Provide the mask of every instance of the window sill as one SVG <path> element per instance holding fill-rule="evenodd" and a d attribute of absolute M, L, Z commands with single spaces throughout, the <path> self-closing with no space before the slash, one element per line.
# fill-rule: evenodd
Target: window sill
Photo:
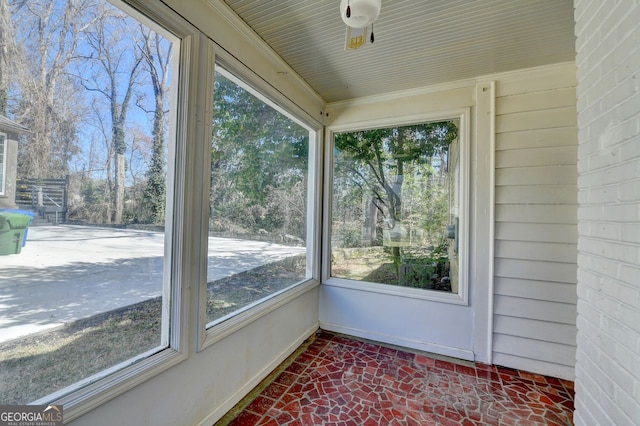
<path fill-rule="evenodd" d="M 154 349 L 140 356 L 117 365 L 66 388 L 30 403 L 38 405 L 43 404 L 60 404 L 64 406 L 64 417 L 65 423 L 76 419 L 114 398 L 130 390 L 145 381 L 176 365 L 186 359 L 187 355 L 170 348 L 158 351 Z"/>
<path fill-rule="evenodd" d="M 372 293 L 376 293 L 400 297 L 425 300 L 458 305 L 468 305 L 468 298 L 461 294 L 448 293 L 434 290 L 427 290 L 391 285 L 377 283 L 356 281 L 352 280 L 332 277 L 323 282 L 322 285 L 343 288 Z"/>
<path fill-rule="evenodd" d="M 307 280 L 288 288 L 266 300 L 256 302 L 256 303 L 247 307 L 242 311 L 238 313 L 232 313 L 228 317 L 224 317 L 206 325 L 198 350 L 201 351 L 219 341 L 284 305 L 298 298 L 308 292 L 319 286 L 319 282 L 313 279 Z"/>

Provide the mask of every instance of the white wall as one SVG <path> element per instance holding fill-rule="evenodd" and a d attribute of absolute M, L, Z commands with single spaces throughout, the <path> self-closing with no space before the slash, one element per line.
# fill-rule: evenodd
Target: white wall
<path fill-rule="evenodd" d="M 640 3 L 636 1 L 603 2 L 599 1 L 574 0 L 577 40 L 579 153 L 578 157 L 579 187 L 578 298 L 578 342 L 576 373 L 576 405 L 575 422 L 579 425 L 637 425 L 640 420 Z"/>
<path fill-rule="evenodd" d="M 297 299 L 272 312 L 199 353 L 191 353 L 188 359 L 108 402 L 70 423 L 74 425 L 108 426 L 119 425 L 139 426 L 143 425 L 156 426 L 196 425 L 211 426 L 301 344 L 307 337 L 317 329 L 317 313 L 318 297 L 316 288 Z"/>
<path fill-rule="evenodd" d="M 0 128 L 0 133 L 3 133 L 5 137 L 4 146 L 4 193 L 0 197 L 0 208 L 6 208 L 13 209 L 17 208 L 15 201 L 17 166 L 18 141 L 19 135 L 11 132 L 3 132 Z"/>
<path fill-rule="evenodd" d="M 419 89 L 412 92 L 327 105 L 329 129 L 397 117 L 416 116 L 423 112 L 445 111 L 463 106 L 470 107 L 472 112 L 470 200 L 471 212 L 469 283 L 470 306 L 455 306 L 323 285 L 320 292 L 320 327 L 449 355 L 455 354 L 455 350 L 470 351 L 474 360 L 570 379 L 574 378 L 575 350 L 577 227 L 577 141 L 575 84 L 575 63 L 555 65 L 480 77 L 476 80 Z M 392 336 L 392 324 L 401 324 Z"/>
<path fill-rule="evenodd" d="M 577 202 L 577 126 L 574 63 L 565 65 L 512 73 L 496 77 L 495 219 L 495 262 L 493 360 L 495 364 L 574 380 L 576 322 Z"/>
<path fill-rule="evenodd" d="M 475 359 L 473 334 L 473 311 L 469 304 L 456 304 L 413 297 L 410 291 L 403 295 L 403 289 L 392 286 L 379 285 L 377 290 L 371 291 L 372 286 L 344 283 L 332 279 L 325 280 L 320 289 L 320 324 L 321 328 L 388 343 L 465 359 Z M 332 130 L 367 128 L 383 125 L 389 126 L 407 124 L 407 120 L 414 120 L 413 123 L 436 120 L 437 114 L 445 114 L 437 119 L 456 118 L 456 111 L 467 110 L 467 116 L 473 116 L 476 86 L 474 80 L 449 86 L 426 88 L 385 96 L 335 103 L 327 105 L 329 138 Z M 469 133 L 471 141 L 462 136 L 460 143 L 476 147 L 474 132 Z M 477 283 L 485 278 L 469 275 L 471 281 L 470 286 L 483 285 Z M 475 155 L 471 153 L 471 162 L 475 163 Z M 472 185 L 471 193 L 475 190 L 475 180 Z M 326 253 L 324 261 L 328 262 L 329 257 Z M 448 110 L 452 112 L 450 116 L 446 116 Z"/>
<path fill-rule="evenodd" d="M 575 63 L 565 63 L 556 65 L 481 77 L 474 81 L 460 82 L 402 93 L 327 105 L 329 128 L 362 125 L 395 117 L 401 118 L 466 106 L 472 109 L 471 162 L 470 308 L 409 299 L 326 285 L 321 288 L 320 311 L 321 327 L 449 355 L 458 351 L 470 351 L 476 360 L 568 379 L 574 379 L 576 340 L 577 203 L 577 119 L 575 90 L 576 82 Z M 491 98 L 490 82 L 495 83 L 495 106 Z M 491 138 L 495 138 L 495 159 L 493 149 Z M 391 324 L 400 324 L 393 333 Z M 495 113 L 495 127 L 490 121 Z"/>

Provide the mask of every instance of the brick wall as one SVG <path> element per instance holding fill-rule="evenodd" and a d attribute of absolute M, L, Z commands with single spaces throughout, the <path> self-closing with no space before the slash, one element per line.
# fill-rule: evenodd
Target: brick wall
<path fill-rule="evenodd" d="M 578 121 L 579 133 L 578 168 L 578 325 L 576 379 L 576 425 L 636 425 L 640 420 L 640 0 L 601 1 L 597 0 L 574 0 L 576 24 Z"/>

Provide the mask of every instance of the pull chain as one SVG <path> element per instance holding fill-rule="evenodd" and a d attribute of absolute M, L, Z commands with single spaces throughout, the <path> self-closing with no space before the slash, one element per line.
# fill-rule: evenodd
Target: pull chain
<path fill-rule="evenodd" d="M 372 28 L 370 38 L 370 42 L 373 43 L 374 43 L 374 37 L 373 26 L 373 22 L 372 24 Z"/>
<path fill-rule="evenodd" d="M 348 4 L 346 10 L 346 17 L 349 18 L 350 18 L 351 14 L 351 10 L 350 5 L 348 0 Z"/>

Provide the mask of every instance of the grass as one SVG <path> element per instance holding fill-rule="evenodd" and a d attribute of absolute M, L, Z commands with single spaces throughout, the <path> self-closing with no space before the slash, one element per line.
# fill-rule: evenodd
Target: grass
<path fill-rule="evenodd" d="M 161 298 L 157 298 L 77 321 L 57 329 L 35 334 L 0 344 L 0 404 L 25 404 L 48 395 L 155 348 L 160 349 L 161 323 Z M 207 319 L 212 321 L 287 287 L 301 280 L 305 276 L 306 265 L 305 256 L 296 256 L 255 268 L 208 284 Z"/>
<path fill-rule="evenodd" d="M 206 314 L 207 322 L 211 322 L 221 318 L 233 312 L 238 309 L 248 305 L 286 288 L 304 279 L 306 272 L 306 255 L 298 255 L 265 265 L 209 283 L 207 287 L 207 310 Z"/>
<path fill-rule="evenodd" d="M 63 327 L 0 344 L 0 404 L 24 404 L 43 397 L 155 348 L 160 349 L 161 323 L 161 298 L 156 298 L 124 308 L 76 321 Z M 219 319 L 237 310 L 293 285 L 304 278 L 306 269 L 306 257 L 302 254 L 208 283 L 206 316 L 208 322 Z M 383 250 L 368 250 L 364 252 L 352 252 L 338 253 L 332 264 L 332 274 L 339 277 L 397 285 L 398 279 L 393 264 Z"/>
<path fill-rule="evenodd" d="M 346 249 L 333 249 L 331 276 L 360 281 L 366 281 L 394 285 L 398 285 L 398 277 L 390 255 L 384 252 L 383 247 L 367 247 L 369 248 Z"/>
<path fill-rule="evenodd" d="M 5 404 L 24 404 L 49 394 L 156 347 L 160 344 L 161 302 L 158 298 L 125 308 L 80 320 L 55 330 L 32 335 L 0 344 L 0 403 Z"/>
<path fill-rule="evenodd" d="M 385 252 L 384 247 L 366 247 L 364 248 L 333 249 L 331 272 L 333 277 L 384 284 L 450 292 L 451 286 L 445 283 L 441 283 L 441 279 L 449 276 L 449 269 L 442 261 L 439 267 L 435 265 L 436 261 L 441 258 L 433 255 L 431 250 L 415 249 L 405 251 L 405 255 L 398 270 L 394 264 L 391 255 Z"/>

